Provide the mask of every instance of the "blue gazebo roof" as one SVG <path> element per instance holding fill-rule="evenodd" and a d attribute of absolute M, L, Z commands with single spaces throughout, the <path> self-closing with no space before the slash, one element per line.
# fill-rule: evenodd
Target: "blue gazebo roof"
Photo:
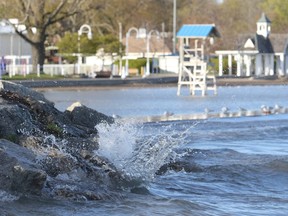
<path fill-rule="evenodd" d="M 199 25 L 195 25 L 189 24 L 191 25 L 183 25 L 179 31 L 177 33 L 177 37 L 192 38 L 197 38 L 216 37 L 220 37 L 220 34 L 216 28 L 215 25 L 211 24 L 206 24 L 202 25 L 198 24 Z"/>

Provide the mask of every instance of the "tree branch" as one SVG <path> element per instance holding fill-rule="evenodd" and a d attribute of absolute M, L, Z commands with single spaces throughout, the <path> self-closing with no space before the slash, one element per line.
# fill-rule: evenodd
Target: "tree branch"
<path fill-rule="evenodd" d="M 83 4 L 83 1 L 75 0 L 71 3 L 69 3 L 69 0 L 62 0 L 57 6 L 55 10 L 50 13 L 49 12 L 48 18 L 44 24 L 45 27 L 58 22 L 64 19 L 74 15 L 78 13 L 79 7 L 82 2 Z M 67 9 L 65 13 L 64 14 L 63 9 L 68 3 L 70 4 L 70 8 Z"/>

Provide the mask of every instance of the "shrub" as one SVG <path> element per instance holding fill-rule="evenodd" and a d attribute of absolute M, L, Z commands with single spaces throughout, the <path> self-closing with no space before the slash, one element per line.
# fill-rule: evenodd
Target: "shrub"
<path fill-rule="evenodd" d="M 146 58 L 139 58 L 141 59 L 137 59 L 129 60 L 129 68 L 133 68 L 138 69 L 138 72 L 140 72 L 142 67 L 145 67 L 146 66 L 146 62 L 147 62 Z M 126 61 L 124 60 L 122 60 L 122 65 L 125 66 Z M 116 61 L 115 64 L 118 65 L 119 65 L 119 61 Z"/>
<path fill-rule="evenodd" d="M 218 75 L 219 69 L 219 58 L 217 57 L 213 57 L 215 58 L 210 58 L 210 62 L 209 64 L 210 70 L 214 71 L 216 75 L 217 73 Z M 228 58 L 223 58 L 223 73 L 224 75 L 228 75 L 229 73 Z M 232 60 L 232 71 L 236 71 L 237 69 L 237 64 L 235 60 Z"/>

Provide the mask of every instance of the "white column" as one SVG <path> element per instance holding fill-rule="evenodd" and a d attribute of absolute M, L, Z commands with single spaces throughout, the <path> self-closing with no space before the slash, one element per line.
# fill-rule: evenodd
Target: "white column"
<path fill-rule="evenodd" d="M 150 74 L 150 62 L 149 58 L 150 48 L 149 50 L 150 43 L 149 45 L 150 39 L 150 35 L 147 35 L 149 36 L 145 39 L 147 40 L 146 43 L 146 53 L 147 51 L 146 55 L 147 53 L 146 60 L 146 72 L 144 72 L 144 76 L 142 77 L 149 76 Z"/>
<path fill-rule="evenodd" d="M 261 54 L 257 54 L 256 56 L 255 65 L 255 70 L 256 76 L 260 76 L 262 74 L 263 70 L 262 60 L 262 56 Z"/>
<path fill-rule="evenodd" d="M 269 54 L 265 54 L 264 57 L 264 75 L 266 76 L 270 75 L 270 59 Z"/>
<path fill-rule="evenodd" d="M 284 75 L 287 75 L 288 73 L 288 66 L 287 68 L 288 64 L 288 56 L 284 54 L 284 66 L 283 71 Z"/>
<path fill-rule="evenodd" d="M 77 70 L 77 74 L 80 74 L 81 72 L 82 56 L 81 56 L 79 52 L 78 55 L 78 59 Z"/>
<path fill-rule="evenodd" d="M 241 76 L 242 64 L 242 58 L 240 54 L 238 54 L 237 57 L 237 76 Z"/>
<path fill-rule="evenodd" d="M 223 55 L 221 54 L 219 54 L 219 76 L 223 76 Z"/>
<path fill-rule="evenodd" d="M 230 53 L 228 56 L 228 62 L 229 74 L 231 77 L 232 73 L 232 56 Z"/>
<path fill-rule="evenodd" d="M 284 64 L 284 69 L 285 75 L 288 75 L 288 55 L 284 55 L 284 61 L 285 59 Z"/>
<path fill-rule="evenodd" d="M 269 75 L 273 76 L 273 75 L 277 73 L 274 73 L 274 54 L 270 54 L 269 57 Z"/>
<path fill-rule="evenodd" d="M 126 57 L 125 66 L 125 72 L 121 74 L 121 78 L 123 79 L 127 78 L 125 77 L 128 76 L 129 72 L 129 68 L 128 55 L 128 42 L 130 34 L 129 31 L 126 33 L 126 49 L 125 53 Z"/>
<path fill-rule="evenodd" d="M 285 75 L 284 70 L 285 63 L 284 59 L 284 55 L 282 52 L 279 56 L 278 66 L 279 70 L 278 71 L 278 75 L 283 76 Z"/>
<path fill-rule="evenodd" d="M 247 55 L 245 56 L 246 60 L 245 58 L 246 72 L 246 76 L 251 76 L 251 56 Z"/>

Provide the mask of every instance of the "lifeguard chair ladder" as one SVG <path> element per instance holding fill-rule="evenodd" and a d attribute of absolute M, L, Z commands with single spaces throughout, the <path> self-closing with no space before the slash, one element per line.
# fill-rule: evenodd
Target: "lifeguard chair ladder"
<path fill-rule="evenodd" d="M 217 91 L 216 79 L 214 75 L 207 75 L 207 63 L 204 59 L 204 47 L 205 39 L 209 37 L 216 36 L 220 36 L 214 25 L 184 25 L 177 34 L 177 36 L 180 40 L 179 55 L 180 59 L 177 95 L 180 95 L 182 85 L 187 85 L 189 88 L 189 92 L 191 95 L 195 95 L 197 91 L 201 91 L 203 97 L 206 94 L 208 90 L 213 90 L 216 95 Z M 190 39 L 194 40 L 194 47 L 191 47 L 192 44 Z M 202 42 L 200 46 L 198 45 L 200 40 Z"/>

